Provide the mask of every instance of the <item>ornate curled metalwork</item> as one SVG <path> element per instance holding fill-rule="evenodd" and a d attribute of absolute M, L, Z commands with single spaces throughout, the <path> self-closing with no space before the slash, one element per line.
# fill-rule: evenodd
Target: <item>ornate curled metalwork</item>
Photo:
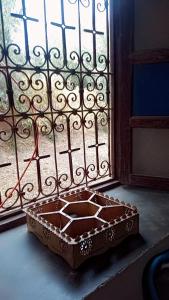
<path fill-rule="evenodd" d="M 11 139 L 13 136 L 13 128 L 11 123 L 6 120 L 2 120 L 4 121 L 0 122 L 0 140 L 4 142 L 6 142 L 10 140 L 11 140 Z"/>
<path fill-rule="evenodd" d="M 97 10 L 100 12 L 104 12 L 105 11 L 108 4 L 108 0 L 103 0 L 98 3 L 97 4 Z"/>
<path fill-rule="evenodd" d="M 27 16 L 27 0 L 22 0 L 20 14 L 16 13 L 15 5 L 8 12 L 8 16 L 5 15 L 5 1 L 1 0 L 0 5 L 0 11 L 2 38 L 0 42 L 0 143 L 3 153 L 6 163 L 0 161 L 0 170 L 4 176 L 10 176 L 13 169 L 16 177 L 8 186 L 5 180 L 0 188 L 2 202 L 6 199 L 17 181 L 19 182 L 16 189 L 0 210 L 1 213 L 48 196 L 57 195 L 61 192 L 86 184 L 90 184 L 111 176 L 110 137 L 111 104 L 110 97 L 110 79 L 112 75 L 109 70 L 109 52 L 105 45 L 104 52 L 100 50 L 97 38 L 102 39 L 104 44 L 109 45 L 108 10 L 108 1 L 84 0 L 59 0 L 58 10 L 60 9 L 61 20 L 51 20 L 46 8 L 48 1 L 44 0 L 41 9 L 44 20 L 40 20 L 36 15 Z M 37 33 L 35 43 L 30 43 L 30 34 L 28 28 L 28 21 L 36 27 L 40 21 L 45 42 L 39 41 L 40 33 Z M 72 18 L 72 24 L 66 24 L 66 1 L 76 12 L 77 20 Z M 20 25 L 23 31 L 24 40 L 16 42 L 14 38 L 15 34 L 10 26 L 7 33 L 7 20 L 12 24 L 16 33 Z M 89 10 L 92 14 L 92 29 L 80 21 Z M 51 27 L 54 32 L 60 31 L 61 43 L 57 41 L 51 43 L 49 39 Z M 104 31 L 98 24 L 97 17 L 106 19 Z M 32 162 L 24 177 L 20 180 L 21 173 L 32 158 Z M 82 33 L 91 38 L 91 42 L 89 48 L 83 37 Z M 9 157 L 5 155 L 5 151 L 12 151 Z M 75 40 L 75 46 L 70 43 Z M 33 151 L 35 152 L 31 159 Z"/>
<path fill-rule="evenodd" d="M 80 0 L 80 3 L 86 8 L 88 8 L 90 5 L 90 0 Z"/>
<path fill-rule="evenodd" d="M 46 57 L 46 53 L 45 49 L 41 46 L 35 46 L 33 49 L 32 53 L 32 57 L 31 58 L 33 59 L 30 59 L 30 63 L 32 67 L 37 67 L 41 68 L 45 66 L 47 60 Z M 39 57 L 39 61 L 38 63 L 38 59 Z"/>

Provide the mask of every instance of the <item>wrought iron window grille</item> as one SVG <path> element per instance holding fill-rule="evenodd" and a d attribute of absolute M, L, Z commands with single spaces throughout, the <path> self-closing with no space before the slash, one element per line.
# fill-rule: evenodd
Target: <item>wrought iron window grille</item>
<path fill-rule="evenodd" d="M 49 12 L 55 11 L 54 1 L 40 0 L 36 1 L 41 5 L 39 14 L 31 16 L 27 0 L 22 0 L 20 5 L 7 6 L 9 1 L 0 0 L 0 7 L 0 136 L 0 160 L 1 182 L 0 186 L 1 198 L 1 204 L 8 196 L 18 180 L 18 186 L 5 204 L 0 206 L 0 214 L 22 207 L 26 204 L 73 189 L 83 185 L 87 186 L 104 180 L 113 178 L 112 157 L 112 141 L 111 132 L 112 106 L 111 83 L 113 75 L 110 69 L 109 16 L 109 4 L 107 0 L 60 0 L 57 5 L 60 10 L 60 18 L 52 19 Z M 37 133 L 39 127 L 40 140 L 30 168 L 23 179 L 19 181 L 21 175 L 31 156 L 36 143 Z M 43 42 L 38 43 L 38 34 L 36 33 L 37 42 L 34 46 L 31 41 L 33 33 L 29 28 L 36 28 L 40 23 Z M 14 41 L 10 34 L 17 23 L 21 33 L 20 44 Z M 51 43 L 51 32 L 56 31 L 56 39 Z M 83 17 L 90 14 L 90 22 L 86 23 Z M 70 18 L 68 10 L 74 11 L 75 17 Z M 86 40 L 90 40 L 90 52 L 86 45 Z M 104 45 L 103 49 L 99 49 L 101 41 Z M 57 35 L 61 42 L 57 44 Z M 102 21 L 105 26 L 100 26 Z"/>

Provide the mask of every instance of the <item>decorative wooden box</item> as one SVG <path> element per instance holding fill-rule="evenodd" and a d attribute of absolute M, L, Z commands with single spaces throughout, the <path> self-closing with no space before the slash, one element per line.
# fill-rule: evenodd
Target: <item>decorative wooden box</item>
<path fill-rule="evenodd" d="M 139 232 L 139 215 L 137 211 L 137 208 L 113 198 L 92 190 L 86 188 L 77 191 L 65 194 L 62 196 L 52 199 L 44 200 L 25 209 L 27 220 L 28 230 L 34 233 L 39 238 L 42 243 L 46 245 L 54 252 L 62 256 L 69 264 L 74 269 L 83 263 L 89 257 L 103 253 L 109 248 L 117 245 L 128 236 Z"/>

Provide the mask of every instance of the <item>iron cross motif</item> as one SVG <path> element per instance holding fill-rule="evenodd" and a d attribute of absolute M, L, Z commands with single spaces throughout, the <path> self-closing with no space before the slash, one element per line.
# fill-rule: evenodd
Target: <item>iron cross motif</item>
<path fill-rule="evenodd" d="M 89 148 L 93 148 L 93 147 L 97 148 L 101 146 L 105 145 L 105 143 L 97 143 L 99 144 L 94 144 L 87 147 Z"/>
<path fill-rule="evenodd" d="M 99 147 L 104 145 L 107 143 L 99 143 L 98 132 L 98 124 L 97 115 L 95 115 L 95 139 L 96 143 L 92 145 L 88 146 L 88 148 L 95 148 L 96 150 L 96 156 L 97 170 L 99 173 L 100 168 L 99 163 Z"/>
<path fill-rule="evenodd" d="M 30 160 L 35 161 L 36 161 L 37 174 L 38 178 L 38 184 L 39 192 L 42 192 L 42 184 L 41 175 L 41 171 L 40 160 L 50 157 L 50 155 L 44 155 L 42 156 L 38 155 L 32 159 L 30 158 L 24 160 L 24 162 L 29 162 Z"/>
<path fill-rule="evenodd" d="M 68 150 L 59 152 L 59 154 L 62 154 L 60 155 L 64 154 L 68 154 L 70 169 L 70 174 L 72 182 L 74 181 L 73 170 L 72 154 L 72 153 L 80 150 L 80 148 L 77 148 L 71 149 L 71 147 L 70 145 Z"/>
<path fill-rule="evenodd" d="M 93 35 L 93 63 L 95 69 L 97 67 L 96 56 L 96 35 L 104 35 L 104 32 L 98 31 L 96 29 L 96 13 L 95 0 L 93 0 L 92 3 L 92 25 L 93 29 L 84 29 L 84 32 L 87 32 Z"/>
<path fill-rule="evenodd" d="M 70 128 L 70 121 L 71 120 L 67 119 L 67 124 L 68 140 L 68 150 L 62 151 L 58 153 L 61 154 L 68 154 L 69 162 L 70 169 L 70 173 L 71 181 L 74 182 L 73 169 L 72 154 L 72 153 L 80 150 L 80 148 L 76 148 L 72 149 L 71 146 Z"/>
<path fill-rule="evenodd" d="M 76 27 L 68 25 L 65 24 L 64 6 L 64 2 L 63 2 L 64 0 L 61 0 L 61 15 L 62 23 L 51 22 L 51 24 L 60 28 L 61 28 L 62 32 L 62 37 L 63 49 L 63 53 L 64 65 L 68 64 L 67 63 L 67 53 L 66 36 L 66 30 L 75 30 Z"/>
<path fill-rule="evenodd" d="M 23 14 L 19 14 L 11 13 L 11 16 L 17 18 L 22 19 L 23 21 L 24 27 L 25 43 L 25 47 L 26 59 L 29 60 L 30 58 L 29 47 L 28 30 L 27 21 L 30 21 L 39 22 L 39 20 L 35 18 L 29 17 L 26 15 L 26 9 L 25 0 L 22 0 L 22 6 Z"/>

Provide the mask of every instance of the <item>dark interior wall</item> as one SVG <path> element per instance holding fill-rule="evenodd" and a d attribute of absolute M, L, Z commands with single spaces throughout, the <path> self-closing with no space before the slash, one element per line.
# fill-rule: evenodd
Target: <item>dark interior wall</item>
<path fill-rule="evenodd" d="M 162 48 L 169 48 L 169 0 L 135 0 L 135 39 L 134 37 L 135 45 L 135 50 L 147 49 Z"/>
<path fill-rule="evenodd" d="M 160 63 L 150 64 L 136 64 L 133 68 L 133 96 L 132 115 L 141 117 L 150 116 L 156 117 L 163 116 L 169 116 L 169 63 Z M 134 45 L 135 51 L 160 49 L 169 48 L 169 0 L 135 0 L 135 18 L 134 41 Z M 164 129 L 159 130 L 155 129 L 153 130 L 142 128 L 135 128 L 133 131 L 133 141 L 132 150 L 133 156 L 132 173 L 151 176 L 169 177 L 169 157 L 166 150 L 164 156 L 164 148 L 169 149 L 169 139 L 168 130 Z"/>
<path fill-rule="evenodd" d="M 143 128 L 134 128 L 133 131 L 133 168 L 135 172 L 141 174 L 139 175 L 157 176 L 165 178 L 169 178 L 169 129 L 165 129 Z"/>

